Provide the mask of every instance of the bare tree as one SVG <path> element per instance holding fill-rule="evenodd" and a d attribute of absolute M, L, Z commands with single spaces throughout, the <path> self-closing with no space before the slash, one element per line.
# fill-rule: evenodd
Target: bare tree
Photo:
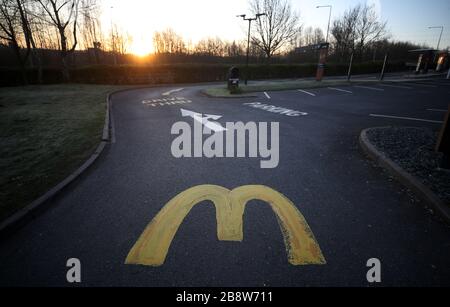
<path fill-rule="evenodd" d="M 340 59 L 347 59 L 349 55 L 354 52 L 357 36 L 356 28 L 359 21 L 361 6 L 359 5 L 346 11 L 343 16 L 338 19 L 334 20 L 331 30 L 331 33 L 334 39 L 334 48 Z"/>
<path fill-rule="evenodd" d="M 226 56 L 231 57 L 237 57 L 245 55 L 245 49 L 246 47 L 244 42 L 238 42 L 234 41 L 230 43 L 228 42 L 225 43 L 225 48 Z"/>
<path fill-rule="evenodd" d="M 358 21 L 356 25 L 356 34 L 358 38 L 358 49 L 361 59 L 364 55 L 365 48 L 369 45 L 386 38 L 388 34 L 386 29 L 387 25 L 387 22 L 381 21 L 375 9 L 375 5 L 363 5 L 360 9 Z"/>
<path fill-rule="evenodd" d="M 334 44 L 335 52 L 340 55 L 341 58 L 346 58 L 351 53 L 356 51 L 359 57 L 361 61 L 367 48 L 376 44 L 376 42 L 384 40 L 388 37 L 387 24 L 385 21 L 381 21 L 379 16 L 377 14 L 374 6 L 362 5 L 358 5 L 346 11 L 343 16 L 333 22 L 331 32 L 334 38 Z"/>
<path fill-rule="evenodd" d="M 251 37 L 253 43 L 261 49 L 265 54 L 268 60 L 285 46 L 291 42 L 299 32 L 301 28 L 299 15 L 292 10 L 289 0 L 250 0 L 251 11 L 255 14 L 262 13 L 266 13 L 266 16 L 259 18 L 256 22 L 256 30 L 254 30 Z"/>
<path fill-rule="evenodd" d="M 25 12 L 22 1 L 18 0 L 2 0 L 0 3 L 0 39 L 6 42 L 12 49 L 16 57 L 22 73 L 23 82 L 27 85 L 28 81 L 26 67 L 31 51 L 31 30 L 29 25 L 29 21 Z M 24 52 L 21 51 L 25 48 Z"/>
<path fill-rule="evenodd" d="M 221 40 L 221 39 L 217 37 L 215 38 L 209 38 L 200 40 L 196 45 L 193 51 L 197 54 L 211 56 L 215 56 L 222 57 L 225 55 L 226 51 L 226 43 Z"/>
<path fill-rule="evenodd" d="M 48 24 L 53 26 L 57 29 L 59 41 L 59 48 L 61 57 L 63 78 L 66 82 L 70 81 L 70 76 L 68 62 L 68 55 L 74 51 L 78 44 L 77 31 L 79 8 L 79 0 L 37 0 L 41 6 L 43 12 L 42 17 Z"/>
<path fill-rule="evenodd" d="M 153 36 L 153 42 L 155 49 L 156 53 L 186 53 L 186 47 L 184 42 L 182 36 L 177 34 L 173 29 L 169 28 L 165 30 L 160 32 L 155 32 Z"/>
<path fill-rule="evenodd" d="M 85 49 L 90 50 L 88 49 L 93 48 L 96 65 L 100 63 L 100 51 L 103 44 L 103 37 L 99 17 L 101 13 L 98 3 L 98 0 L 81 0 L 81 7 L 80 11 L 82 18 L 81 17 L 80 31 L 82 39 L 82 43 Z"/>
<path fill-rule="evenodd" d="M 322 29 L 319 28 L 307 27 L 302 32 L 300 36 L 301 44 L 305 46 L 314 45 L 324 42 L 325 38 Z"/>
<path fill-rule="evenodd" d="M 111 24 L 109 43 L 109 50 L 113 53 L 113 57 L 114 65 L 118 65 L 118 55 L 123 56 L 128 52 L 128 49 L 132 43 L 133 39 L 131 35 L 116 24 Z"/>

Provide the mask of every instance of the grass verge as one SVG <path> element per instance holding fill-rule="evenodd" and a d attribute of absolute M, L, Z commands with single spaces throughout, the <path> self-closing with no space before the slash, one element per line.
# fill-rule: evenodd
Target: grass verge
<path fill-rule="evenodd" d="M 51 86 L 35 86 L 0 88 L 0 167 L 2 171 L 0 175 L 0 221 L 5 219 L 37 198 L 66 177 L 81 165 L 93 152 L 101 140 L 106 108 L 106 98 L 108 93 L 125 87 L 113 86 L 75 85 L 53 85 Z"/>
<path fill-rule="evenodd" d="M 237 98 L 248 97 L 255 97 L 249 94 L 252 93 L 267 91 L 281 91 L 285 90 L 308 89 L 328 87 L 339 86 L 345 86 L 352 85 L 369 82 L 373 83 L 375 81 L 357 81 L 337 80 L 324 80 L 320 82 L 313 80 L 304 80 L 300 81 L 282 81 L 262 82 L 255 84 L 245 86 L 245 85 L 240 86 L 240 94 L 232 94 L 228 91 L 226 87 L 218 87 L 205 89 L 203 92 L 209 96 L 214 97 L 233 97 Z"/>

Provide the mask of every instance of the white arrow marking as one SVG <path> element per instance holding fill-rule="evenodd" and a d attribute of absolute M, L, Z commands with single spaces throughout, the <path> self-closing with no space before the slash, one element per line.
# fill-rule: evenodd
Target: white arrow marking
<path fill-rule="evenodd" d="M 213 131 L 217 132 L 226 131 L 227 129 L 223 127 L 219 124 L 212 122 L 208 121 L 211 120 L 217 120 L 223 117 L 219 115 L 216 115 L 204 114 L 204 116 L 200 113 L 195 112 L 187 110 L 181 108 L 181 112 L 183 117 L 191 117 L 195 120 L 199 122 L 206 127 Z"/>
<path fill-rule="evenodd" d="M 162 96 L 168 96 L 173 93 L 176 92 L 182 91 L 184 88 L 181 88 L 177 89 L 171 90 L 162 94 Z"/>

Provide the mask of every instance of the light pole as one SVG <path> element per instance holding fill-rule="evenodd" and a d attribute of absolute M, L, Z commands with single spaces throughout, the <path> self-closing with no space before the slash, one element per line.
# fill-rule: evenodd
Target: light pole
<path fill-rule="evenodd" d="M 436 49 L 439 50 L 441 40 L 444 28 L 444 26 L 431 26 L 433 27 L 428 27 L 428 29 L 441 29 L 440 35 L 439 37 L 438 44 Z"/>
<path fill-rule="evenodd" d="M 332 9 L 332 5 L 322 5 L 324 6 L 319 6 L 315 7 L 318 9 L 319 8 L 327 8 L 331 9 L 329 11 L 329 17 L 327 30 L 326 39 L 326 43 L 328 43 L 329 33 L 331 19 Z"/>
<path fill-rule="evenodd" d="M 113 12 L 114 6 L 111 6 L 110 9 L 111 16 L 110 17 L 111 30 L 111 34 L 113 57 L 114 65 L 117 65 L 117 61 L 116 46 L 115 36 L 113 22 L 114 14 Z"/>
<path fill-rule="evenodd" d="M 246 86 L 248 82 L 249 68 L 249 48 L 250 40 L 251 22 L 254 21 L 255 21 L 260 18 L 258 17 L 265 16 L 266 16 L 266 13 L 259 13 L 253 18 L 246 18 L 246 14 L 239 15 L 236 17 L 241 17 L 244 19 L 242 20 L 248 21 L 248 41 L 247 45 L 246 64 L 246 69 L 245 84 Z"/>

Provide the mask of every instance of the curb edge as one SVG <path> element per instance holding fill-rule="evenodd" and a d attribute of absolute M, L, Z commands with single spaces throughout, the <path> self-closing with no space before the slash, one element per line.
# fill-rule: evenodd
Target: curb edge
<path fill-rule="evenodd" d="M 110 128 L 111 96 L 121 90 L 108 93 L 106 100 L 105 123 L 104 122 L 102 137 L 100 142 L 90 157 L 77 169 L 41 196 L 0 223 L 0 237 L 2 237 L 9 233 L 11 233 L 18 229 L 34 218 L 42 211 L 48 207 L 49 201 L 58 195 L 68 186 L 73 182 L 91 166 L 93 165 L 96 160 L 100 157 L 111 137 Z"/>
<path fill-rule="evenodd" d="M 361 147 L 367 156 L 373 160 L 380 166 L 388 171 L 392 175 L 396 177 L 401 183 L 413 191 L 435 211 L 448 224 L 450 224 L 450 209 L 428 188 L 417 179 L 403 169 L 383 153 L 378 150 L 375 146 L 371 144 L 367 136 L 367 131 L 375 128 L 363 129 L 359 138 L 359 142 Z"/>

